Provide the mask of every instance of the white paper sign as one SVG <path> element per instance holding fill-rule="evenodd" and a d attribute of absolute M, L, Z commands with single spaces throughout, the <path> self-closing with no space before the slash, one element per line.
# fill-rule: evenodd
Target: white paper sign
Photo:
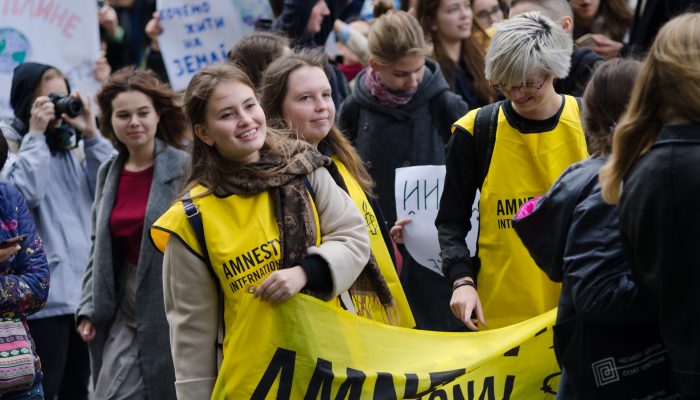
<path fill-rule="evenodd" d="M 100 54 L 97 2 L 93 0 L 1 0 L 0 5 L 0 116 L 9 117 L 13 114 L 10 105 L 10 93 L 13 71 L 17 65 L 29 61 L 52 65 L 57 68 L 67 76 L 72 90 L 79 89 L 82 94 L 94 95 L 100 86 L 93 76 L 94 64 Z"/>
<path fill-rule="evenodd" d="M 243 36 L 243 23 L 238 11 L 231 1 L 159 0 L 157 6 L 163 31 L 159 37 L 158 41 L 171 85 L 176 90 L 182 90 L 186 88 L 192 76 L 199 70 L 208 65 L 227 61 L 227 51 Z"/>
<path fill-rule="evenodd" d="M 435 222 L 439 207 L 439 203 L 444 187 L 445 165 L 439 166 L 420 166 L 401 168 L 396 168 L 395 189 L 395 195 L 397 218 L 412 217 L 412 222 L 404 226 L 403 233 L 404 244 L 413 258 L 422 265 L 442 276 L 440 250 Z M 476 249 L 476 235 L 478 231 L 478 211 L 479 193 L 477 192 L 472 208 L 471 229 L 465 240 L 472 255 Z"/>

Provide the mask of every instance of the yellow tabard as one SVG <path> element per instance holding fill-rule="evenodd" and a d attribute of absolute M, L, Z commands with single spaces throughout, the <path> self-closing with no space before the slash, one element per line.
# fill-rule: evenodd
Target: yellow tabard
<path fill-rule="evenodd" d="M 372 253 L 396 303 L 398 311 L 399 321 L 398 325 L 402 327 L 415 328 L 415 322 L 407 300 L 379 227 L 377 218 L 364 192 L 359 184 L 339 159 L 334 155 L 332 159 L 343 178 L 348 189 L 351 198 L 364 217 L 367 225 L 371 248 Z M 384 311 L 380 304 L 375 304 L 371 312 L 375 321 L 383 322 Z"/>
<path fill-rule="evenodd" d="M 561 285 L 551 282 L 535 263 L 511 226 L 511 220 L 523 203 L 532 198 L 546 193 L 563 171 L 572 164 L 588 156 L 585 138 L 580 121 L 578 105 L 574 97 L 565 96 L 565 104 L 556 127 L 552 131 L 537 133 L 521 133 L 509 125 L 501 107 L 499 112 L 495 143 L 489 169 L 482 186 L 479 204 L 480 219 L 479 223 L 478 254 L 481 261 L 481 268 L 478 274 L 478 291 L 484 311 L 484 315 L 489 328 L 497 328 L 517 323 L 543 313 L 557 306 Z M 455 123 L 473 134 L 476 109 Z"/>
<path fill-rule="evenodd" d="M 210 259 L 224 294 L 224 319 L 227 332 L 224 336 L 223 351 L 225 355 L 231 330 L 233 328 L 242 296 L 251 296 L 255 289 L 273 272 L 280 269 L 281 254 L 279 229 L 274 215 L 273 200 L 269 192 L 263 192 L 256 195 L 248 196 L 231 195 L 226 197 L 218 197 L 212 194 L 193 200 L 200 212 Z M 170 235 L 175 235 L 181 239 L 192 252 L 201 257 L 202 252 L 193 230 L 186 216 L 181 202 L 177 202 L 163 215 L 154 224 L 150 231 L 153 243 L 163 253 Z M 193 197 L 206 190 L 198 185 L 189 192 Z M 316 225 L 319 226 L 318 216 L 314 208 Z M 317 233 L 316 245 L 320 245 L 320 237 Z M 338 304 L 337 298 L 329 301 Z"/>

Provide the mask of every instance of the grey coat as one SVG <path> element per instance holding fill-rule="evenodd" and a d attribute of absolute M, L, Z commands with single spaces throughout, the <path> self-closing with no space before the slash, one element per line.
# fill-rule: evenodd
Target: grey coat
<path fill-rule="evenodd" d="M 189 155 L 157 140 L 153 179 L 148 200 L 136 276 L 136 301 L 137 339 L 142 372 L 148 399 L 175 399 L 175 379 L 169 339 L 169 328 L 164 310 L 162 272 L 163 257 L 150 242 L 148 230 L 152 225 L 171 205 L 178 195 Z M 96 329 L 96 337 L 89 343 L 92 378 L 96 380 L 102 364 L 102 356 L 110 325 L 116 315 L 118 304 L 111 235 L 109 221 L 114 204 L 120 175 L 124 161 L 123 157 L 113 156 L 100 167 L 97 179 L 95 202 L 93 208 L 93 224 L 92 247 L 83 282 L 82 296 L 76 316 L 89 318 Z"/>

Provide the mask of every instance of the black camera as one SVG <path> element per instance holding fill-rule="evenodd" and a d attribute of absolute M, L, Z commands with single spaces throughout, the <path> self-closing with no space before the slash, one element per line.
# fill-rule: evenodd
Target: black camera
<path fill-rule="evenodd" d="M 71 117 L 76 117 L 82 113 L 84 109 L 82 102 L 78 99 L 69 96 L 65 96 L 58 93 L 51 93 L 48 97 L 54 105 L 55 114 L 57 120 L 63 113 Z"/>

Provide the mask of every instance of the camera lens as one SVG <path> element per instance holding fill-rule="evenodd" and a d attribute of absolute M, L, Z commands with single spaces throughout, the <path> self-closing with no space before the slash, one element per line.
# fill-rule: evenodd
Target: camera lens
<path fill-rule="evenodd" d="M 59 115 L 65 114 L 71 117 L 75 117 L 79 115 L 83 112 L 84 107 L 81 101 L 75 98 L 68 96 L 63 96 L 56 93 L 52 93 L 49 97 L 54 104 L 55 109 L 55 113 L 58 119 Z"/>

